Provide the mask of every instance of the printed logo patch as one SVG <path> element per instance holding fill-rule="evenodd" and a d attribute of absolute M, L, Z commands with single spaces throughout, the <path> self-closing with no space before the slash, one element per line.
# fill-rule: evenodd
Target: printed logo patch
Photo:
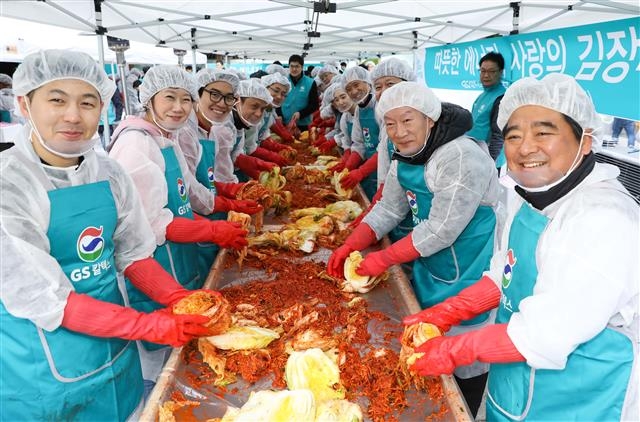
<path fill-rule="evenodd" d="M 98 228 L 90 226 L 83 230 L 78 237 L 77 242 L 77 252 L 80 259 L 85 262 L 94 262 L 100 258 L 104 249 L 104 240 L 102 236 L 103 232 L 103 225 Z"/>
<path fill-rule="evenodd" d="M 518 260 L 514 256 L 512 249 L 509 249 L 506 256 L 506 262 L 503 273 L 502 284 L 503 288 L 507 288 L 511 284 L 513 268 Z"/>
<path fill-rule="evenodd" d="M 411 211 L 413 215 L 417 215 L 418 213 L 418 206 L 416 196 L 413 192 L 409 191 L 406 191 L 406 195 Z"/>
<path fill-rule="evenodd" d="M 185 186 L 184 182 L 181 178 L 177 178 L 177 186 L 179 195 L 183 202 L 186 202 L 187 198 L 186 186 Z"/>
<path fill-rule="evenodd" d="M 214 171 L 213 167 L 209 167 L 207 170 L 207 177 L 210 184 L 210 187 L 213 188 L 215 187 L 214 182 Z"/>

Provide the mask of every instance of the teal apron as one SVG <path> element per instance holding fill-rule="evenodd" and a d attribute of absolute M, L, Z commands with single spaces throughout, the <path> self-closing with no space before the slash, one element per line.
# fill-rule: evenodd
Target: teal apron
<path fill-rule="evenodd" d="M 208 139 L 199 139 L 202 149 L 201 157 L 196 169 L 196 178 L 198 182 L 209 189 L 215 195 L 217 195 L 214 176 L 215 152 L 215 141 Z M 204 281 L 205 280 L 216 257 L 220 247 L 214 243 L 197 243 L 198 249 L 198 271 Z M 203 217 L 213 220 L 226 220 L 228 214 L 220 211 Z"/>
<path fill-rule="evenodd" d="M 367 107 L 365 108 L 359 108 L 359 122 L 361 127 L 365 150 L 365 157 L 363 157 L 365 161 L 370 158 L 376 153 L 379 140 L 379 127 L 375 117 L 375 107 Z M 377 172 L 373 171 L 372 173 L 359 182 L 370 201 L 377 191 Z"/>
<path fill-rule="evenodd" d="M 568 358 L 565 370 L 537 370 L 524 363 L 492 364 L 489 371 L 487 409 L 487 420 L 533 420 L 556 421 L 566 420 L 619 421 L 633 362 L 633 347 L 629 338 L 610 328 L 605 328 L 600 334 L 577 348 Z M 514 218 L 509 235 L 509 247 L 505 262 L 502 284 L 502 296 L 495 323 L 508 323 L 513 313 L 518 311 L 521 300 L 532 295 L 537 278 L 536 253 L 540 236 L 548 224 L 548 218 L 535 210 L 525 202 Z"/>
<path fill-rule="evenodd" d="M 302 74 L 302 78 L 295 85 L 289 75 L 289 77 L 291 88 L 286 97 L 281 107 L 282 115 L 284 124 L 288 125 L 294 113 L 302 110 L 307 107 L 309 99 L 309 94 L 314 81 L 314 80 Z M 311 115 L 301 118 L 297 122 L 297 126 L 308 126 L 311 122 Z"/>
<path fill-rule="evenodd" d="M 0 303 L 0 342 L 2 349 L 0 420 L 48 420 L 124 421 L 131 415 L 142 399 L 143 385 L 139 358 L 135 343 L 115 338 L 101 338 L 70 331 L 62 327 L 50 332 L 37 327 L 30 320 L 12 317 Z M 79 186 L 49 190 L 48 194 L 51 206 L 49 228 L 47 233 L 50 243 L 50 253 L 58 262 L 78 294 L 85 294 L 102 301 L 123 305 L 124 301 L 117 284 L 114 257 L 113 235 L 117 224 L 117 208 L 108 182 L 103 181 Z"/>
<path fill-rule="evenodd" d="M 493 250 L 494 233 L 496 218 L 492 208 L 487 206 L 479 206 L 471 221 L 452 245 L 428 257 L 421 257 L 414 261 L 412 282 L 416 296 L 422 308 L 430 307 L 458 293 L 476 282 L 481 278 L 484 271 L 488 270 Z M 413 165 L 398 161 L 398 181 L 405 191 L 413 217 L 414 227 L 428 219 L 433 197 L 424 180 L 424 165 Z M 477 324 L 486 320 L 489 314 L 484 313 L 471 320 L 465 321 L 463 325 Z"/>

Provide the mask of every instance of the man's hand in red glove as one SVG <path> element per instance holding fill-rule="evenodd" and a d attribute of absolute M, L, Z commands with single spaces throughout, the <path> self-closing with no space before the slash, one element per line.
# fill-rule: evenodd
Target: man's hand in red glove
<path fill-rule="evenodd" d="M 207 336 L 210 331 L 205 325 L 211 320 L 207 317 L 199 315 L 173 315 L 170 310 L 164 309 L 147 314 L 138 312 L 133 309 L 107 302 L 98 300 L 88 295 L 71 292 L 67 299 L 62 322 L 62 326 L 70 330 L 97 337 L 110 338 L 121 338 L 129 340 L 141 340 L 178 347 L 183 345 L 196 336 Z"/>
<path fill-rule="evenodd" d="M 330 172 L 341 172 L 345 167 L 346 169 L 346 164 L 351 154 L 351 150 L 347 149 L 348 150 L 345 150 L 339 162 L 334 166 L 329 169 Z"/>
<path fill-rule="evenodd" d="M 378 188 L 372 199 L 370 204 L 365 211 L 364 211 L 355 219 L 349 224 L 348 228 L 353 229 L 359 225 L 364 218 L 371 210 L 374 206 L 380 199 L 382 195 L 384 184 L 381 184 Z"/>
<path fill-rule="evenodd" d="M 270 171 L 277 166 L 275 163 L 265 161 L 258 158 L 249 156 L 244 154 L 240 154 L 236 159 L 235 164 L 240 170 L 248 176 L 256 180 L 258 179 L 261 171 Z"/>
<path fill-rule="evenodd" d="M 362 173 L 359 169 L 355 169 L 350 171 L 346 176 L 342 178 L 340 182 L 342 187 L 345 189 L 349 189 L 353 188 L 365 178 Z"/>
<path fill-rule="evenodd" d="M 280 119 L 276 119 L 274 123 L 270 128 L 271 132 L 272 131 L 282 139 L 283 142 L 292 143 L 294 140 L 293 134 L 289 132 Z"/>
<path fill-rule="evenodd" d="M 413 245 L 412 240 L 412 235 L 411 233 L 385 249 L 367 254 L 356 270 L 356 273 L 360 275 L 377 276 L 381 274 L 393 265 L 412 261 L 418 258 L 420 255 Z"/>
<path fill-rule="evenodd" d="M 327 266 L 327 271 L 329 275 L 338 278 L 344 278 L 344 262 L 351 252 L 364 249 L 375 242 L 377 239 L 375 232 L 366 224 L 360 224 L 349 236 L 345 241 L 344 245 L 335 250 L 330 257 Z"/>
<path fill-rule="evenodd" d="M 253 200 L 244 200 L 230 199 L 219 195 L 215 197 L 215 205 L 213 211 L 216 212 L 223 212 L 234 211 L 248 214 L 252 215 L 262 210 L 262 206 Z"/>
<path fill-rule="evenodd" d="M 350 171 L 348 175 L 341 180 L 341 184 L 343 188 L 348 189 L 355 187 L 359 183 L 377 169 L 377 162 L 378 154 L 377 152 L 368 159 L 358 168 Z"/>
<path fill-rule="evenodd" d="M 214 181 L 215 186 L 217 194 L 231 199 L 236 199 L 237 195 L 240 190 L 246 183 L 231 183 Z"/>
<path fill-rule="evenodd" d="M 247 230 L 242 229 L 240 223 L 221 221 L 211 221 L 211 242 L 226 248 L 239 249 L 249 244 L 246 238 L 247 234 Z"/>
<path fill-rule="evenodd" d="M 223 221 L 212 221 L 202 218 L 194 220 L 179 217 L 175 217 L 167 227 L 166 232 L 166 239 L 180 243 L 189 243 L 206 242 L 215 243 L 223 247 L 227 247 L 237 249 L 244 247 L 248 244 L 246 239 L 247 231 L 241 228 L 240 223 L 235 223 Z"/>
<path fill-rule="evenodd" d="M 318 149 L 323 153 L 328 153 L 332 150 L 337 146 L 337 143 L 332 139 L 324 142 L 318 146 Z"/>
<path fill-rule="evenodd" d="M 285 150 L 292 150 L 293 148 L 275 141 L 270 138 L 267 138 L 260 142 L 260 147 L 262 147 L 271 151 L 275 152 L 279 152 Z"/>
<path fill-rule="evenodd" d="M 449 298 L 442 302 L 403 319 L 403 324 L 408 325 L 412 325 L 421 322 L 430 323 L 436 325 L 443 333 L 448 331 L 453 325 L 458 325 L 463 321 L 471 319 L 487 311 L 497 307 L 499 304 L 501 293 L 495 282 L 486 275 L 476 283 L 462 290 L 455 296 Z"/>
<path fill-rule="evenodd" d="M 444 374 L 452 374 L 458 366 L 470 365 L 476 361 L 487 363 L 503 363 L 524 362 L 525 358 L 516 348 L 507 333 L 507 324 L 494 324 L 472 332 L 454 336 L 440 336 L 429 340 L 415 349 L 415 353 L 425 353 L 409 368 L 422 376 L 438 376 Z"/>
<path fill-rule="evenodd" d="M 362 161 L 362 157 L 356 152 L 352 151 L 348 159 L 345 164 L 345 167 L 349 169 L 350 171 L 355 169 L 359 166 Z"/>
<path fill-rule="evenodd" d="M 287 159 L 286 159 L 277 153 L 266 149 L 267 148 L 257 147 L 255 151 L 250 155 L 265 161 L 277 164 L 277 165 L 282 167 L 287 165 L 288 163 Z"/>

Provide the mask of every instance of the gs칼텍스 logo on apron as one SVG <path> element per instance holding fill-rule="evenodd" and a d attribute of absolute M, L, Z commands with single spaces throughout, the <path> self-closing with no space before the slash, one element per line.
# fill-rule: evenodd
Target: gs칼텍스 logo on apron
<path fill-rule="evenodd" d="M 98 228 L 90 226 L 82 231 L 78 237 L 77 242 L 77 254 L 80 259 L 85 262 L 96 262 L 101 256 L 104 249 L 104 240 L 102 236 L 103 232 L 103 225 Z"/>
<path fill-rule="evenodd" d="M 179 177 L 177 180 L 177 186 L 179 195 L 182 201 L 185 202 L 187 201 L 187 194 L 186 187 L 183 180 Z"/>

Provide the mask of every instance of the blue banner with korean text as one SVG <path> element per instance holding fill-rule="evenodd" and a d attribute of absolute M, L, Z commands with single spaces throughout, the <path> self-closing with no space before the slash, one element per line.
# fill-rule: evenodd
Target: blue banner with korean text
<path fill-rule="evenodd" d="M 464 90 L 481 90 L 482 86 L 479 80 L 478 62 L 483 55 L 490 51 L 499 51 L 505 58 L 504 80 L 514 81 L 524 77 L 541 77 L 548 73 L 557 72 L 572 75 L 592 96 L 598 112 L 636 120 L 640 120 L 640 17 L 503 37 L 498 37 L 425 49 L 425 79 L 429 87 Z"/>

